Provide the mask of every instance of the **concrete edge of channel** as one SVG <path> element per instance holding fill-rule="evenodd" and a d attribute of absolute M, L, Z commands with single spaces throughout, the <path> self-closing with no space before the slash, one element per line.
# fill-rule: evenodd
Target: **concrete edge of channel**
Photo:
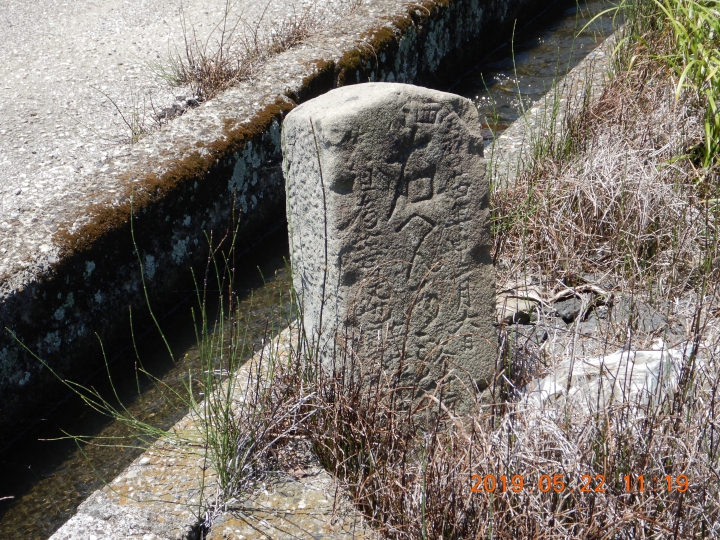
<path fill-rule="evenodd" d="M 548 7 L 537 0 L 490 0 L 482 4 L 477 0 L 427 0 L 406 4 L 382 0 L 386 9 L 371 15 L 361 9 L 348 16 L 342 25 L 274 58 L 258 75 L 183 116 L 116 158 L 103 174 L 122 179 L 125 191 L 108 194 L 106 203 L 90 207 L 83 216 L 70 216 L 53 238 L 59 253 L 49 266 L 0 280 L 0 440 L 7 442 L 66 392 L 58 379 L 85 380 L 103 366 L 96 334 L 104 340 L 105 350 L 119 351 L 130 342 L 128 308 L 132 307 L 136 330 L 149 322 L 140 269 L 140 259 L 154 311 L 162 313 L 193 293 L 190 267 L 202 268 L 208 256 L 208 236 L 216 243 L 239 221 L 239 248 L 249 246 L 271 228 L 285 225 L 284 187 L 281 170 L 280 133 L 283 116 L 300 103 L 338 86 L 367 81 L 392 81 L 434 85 L 444 77 L 462 72 L 509 37 L 516 20 L 528 22 Z"/>
<path fill-rule="evenodd" d="M 191 457 L 181 453 L 173 463 L 175 470 L 158 479 L 158 471 L 149 466 L 173 459 L 162 449 L 168 447 L 161 441 L 141 456 L 109 485 L 93 494 L 80 508 L 77 514 L 54 534 L 51 540 L 84 539 L 90 537 L 81 531 L 93 530 L 100 531 L 113 529 L 115 535 L 106 538 L 146 538 L 142 535 L 151 534 L 153 539 L 192 539 L 196 533 L 197 518 L 192 511 L 193 502 L 200 490 L 198 484 L 187 483 L 187 478 L 200 478 L 201 465 L 198 455 Z M 557 105 L 552 96 L 542 100 L 511 126 L 497 142 L 493 151 L 496 167 L 507 174 L 511 164 L 512 174 L 516 174 L 529 164 L 529 157 L 525 153 L 532 131 L 552 116 L 549 111 Z M 592 101 L 600 96 L 608 80 L 606 76 L 612 48 L 616 38 L 616 33 L 582 61 L 557 83 L 561 107 L 573 106 L 574 98 L 589 88 L 589 97 Z M 133 485 L 157 490 L 161 486 L 164 501 L 184 501 L 167 519 L 162 518 L 164 511 L 158 509 L 157 504 L 121 499 L 122 491 L 127 493 L 130 477 Z M 372 538 L 372 532 L 366 528 L 361 517 L 345 507 L 345 520 L 350 514 L 355 528 L 348 538 Z M 192 421 L 190 414 L 177 424 L 174 430 L 185 431 Z M 287 344 L 289 328 L 280 334 L 274 346 L 279 347 Z M 323 478 L 327 486 L 332 486 L 332 479 Z"/>
<path fill-rule="evenodd" d="M 599 98 L 607 84 L 613 49 L 616 45 L 621 28 L 606 39 L 592 51 L 565 76 L 557 82 L 551 90 L 502 133 L 485 152 L 490 164 L 492 182 L 499 186 L 512 186 L 514 179 L 524 170 L 531 166 L 534 157 L 531 153 L 534 141 L 539 137 L 560 136 L 563 131 L 563 125 L 568 115 Z"/>
<path fill-rule="evenodd" d="M 226 537 L 226 531 L 250 530 L 250 537 L 291 538 L 331 537 L 341 539 L 371 539 L 377 536 L 367 525 L 363 517 L 333 478 L 322 467 L 316 458 L 303 462 L 305 470 L 303 476 L 295 476 L 285 471 L 271 471 L 254 492 L 232 501 L 218 500 L 218 478 L 203 448 L 201 419 L 197 411 L 188 414 L 173 426 L 168 437 L 158 440 L 119 475 L 85 500 L 74 515 L 53 534 L 50 540 L 197 540 L 202 537 L 218 540 Z M 232 384 L 233 401 L 239 406 L 244 399 L 248 384 L 253 385 L 259 368 L 266 372 L 269 357 L 282 361 L 293 353 L 293 345 L 297 340 L 297 329 L 286 328 L 240 369 L 236 376 L 223 384 Z M 217 504 L 223 505 L 224 511 L 215 516 Z"/>

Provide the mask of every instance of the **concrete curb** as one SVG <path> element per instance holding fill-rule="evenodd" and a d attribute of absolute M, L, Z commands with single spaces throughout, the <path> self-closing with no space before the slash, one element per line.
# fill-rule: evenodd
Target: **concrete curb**
<path fill-rule="evenodd" d="M 226 511 L 214 522 L 208 539 L 262 537 L 278 539 L 293 538 L 311 539 L 322 537 L 369 540 L 376 537 L 366 526 L 363 518 L 334 480 L 313 455 L 307 455 L 301 472 L 295 475 L 282 471 L 272 471 L 260 487 L 239 501 L 218 501 L 218 480 L 203 449 L 202 428 L 195 415 L 189 413 L 169 430 L 174 436 L 159 440 L 117 477 L 82 503 L 74 516 L 52 535 L 51 540 L 195 540 L 203 537 L 201 526 L 206 518 L 205 510 L 220 502 Z M 281 362 L 287 360 L 297 339 L 297 331 L 290 328 L 283 331 L 249 362 L 244 365 L 233 379 L 233 393 L 236 402 L 243 400 L 248 382 L 254 384 L 256 375 L 252 371 L 272 357 Z"/>
<path fill-rule="evenodd" d="M 563 123 L 568 114 L 583 107 L 583 96 L 591 102 L 597 99 L 602 93 L 607 82 L 607 74 L 610 66 L 612 50 L 617 42 L 617 30 L 589 54 L 551 89 L 548 93 L 498 137 L 486 151 L 491 167 L 492 183 L 510 187 L 519 173 L 531 165 L 533 156 L 529 153 L 537 137 L 545 137 L 550 133 L 557 135 L 561 132 Z"/>

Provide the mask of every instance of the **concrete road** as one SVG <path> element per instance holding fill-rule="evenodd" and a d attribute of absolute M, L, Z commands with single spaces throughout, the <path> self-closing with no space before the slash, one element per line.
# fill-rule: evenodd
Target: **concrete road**
<path fill-rule="evenodd" d="M 272 32 L 282 23 L 312 9 L 319 28 L 333 23 L 352 2 L 348 0 L 254 0 L 246 2 L 213 0 L 2 0 L 0 7 L 0 139 L 0 294 L 3 281 L 23 282 L 29 279 L 39 265 L 55 262 L 55 250 L 51 237 L 62 221 L 84 213 L 83 208 L 119 188 L 105 172 L 112 168 L 111 159 L 126 152 L 131 133 L 120 112 L 130 124 L 139 121 L 152 129 L 155 114 L 173 106 L 182 107 L 190 97 L 188 89 L 171 87 L 160 75 L 171 66 L 170 58 L 184 52 L 184 37 L 195 32 L 199 42 L 208 44 L 208 50 L 215 50 L 224 21 L 237 28 L 236 37 Z"/>

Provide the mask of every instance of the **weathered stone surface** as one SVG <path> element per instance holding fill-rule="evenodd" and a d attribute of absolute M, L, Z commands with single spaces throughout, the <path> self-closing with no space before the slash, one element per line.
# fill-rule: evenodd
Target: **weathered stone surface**
<path fill-rule="evenodd" d="M 305 331 L 318 340 L 324 362 L 330 362 L 336 334 L 348 339 L 365 362 L 382 355 L 383 364 L 392 370 L 401 364 L 404 381 L 418 381 L 423 389 L 432 390 L 448 369 L 484 388 L 493 370 L 495 357 L 494 316 L 494 273 L 490 256 L 488 192 L 480 127 L 474 105 L 463 97 L 404 84 L 370 83 L 334 90 L 295 109 L 285 120 L 282 138 L 292 261 L 295 284 L 303 303 Z M 456 383 L 446 399 L 456 399 L 460 388 Z"/>

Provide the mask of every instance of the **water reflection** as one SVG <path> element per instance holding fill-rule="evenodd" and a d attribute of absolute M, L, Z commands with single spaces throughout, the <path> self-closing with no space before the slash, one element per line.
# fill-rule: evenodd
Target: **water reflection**
<path fill-rule="evenodd" d="M 566 9 L 554 22 L 543 29 L 520 37 L 516 36 L 514 43 L 498 51 L 488 60 L 460 80 L 449 90 L 471 99 L 477 105 L 487 145 L 494 135 L 501 133 L 526 110 L 552 87 L 553 82 L 573 68 L 591 51 L 613 32 L 612 14 L 606 14 L 592 22 L 584 31 L 583 29 L 596 15 L 612 6 L 605 0 L 590 0 Z"/>

